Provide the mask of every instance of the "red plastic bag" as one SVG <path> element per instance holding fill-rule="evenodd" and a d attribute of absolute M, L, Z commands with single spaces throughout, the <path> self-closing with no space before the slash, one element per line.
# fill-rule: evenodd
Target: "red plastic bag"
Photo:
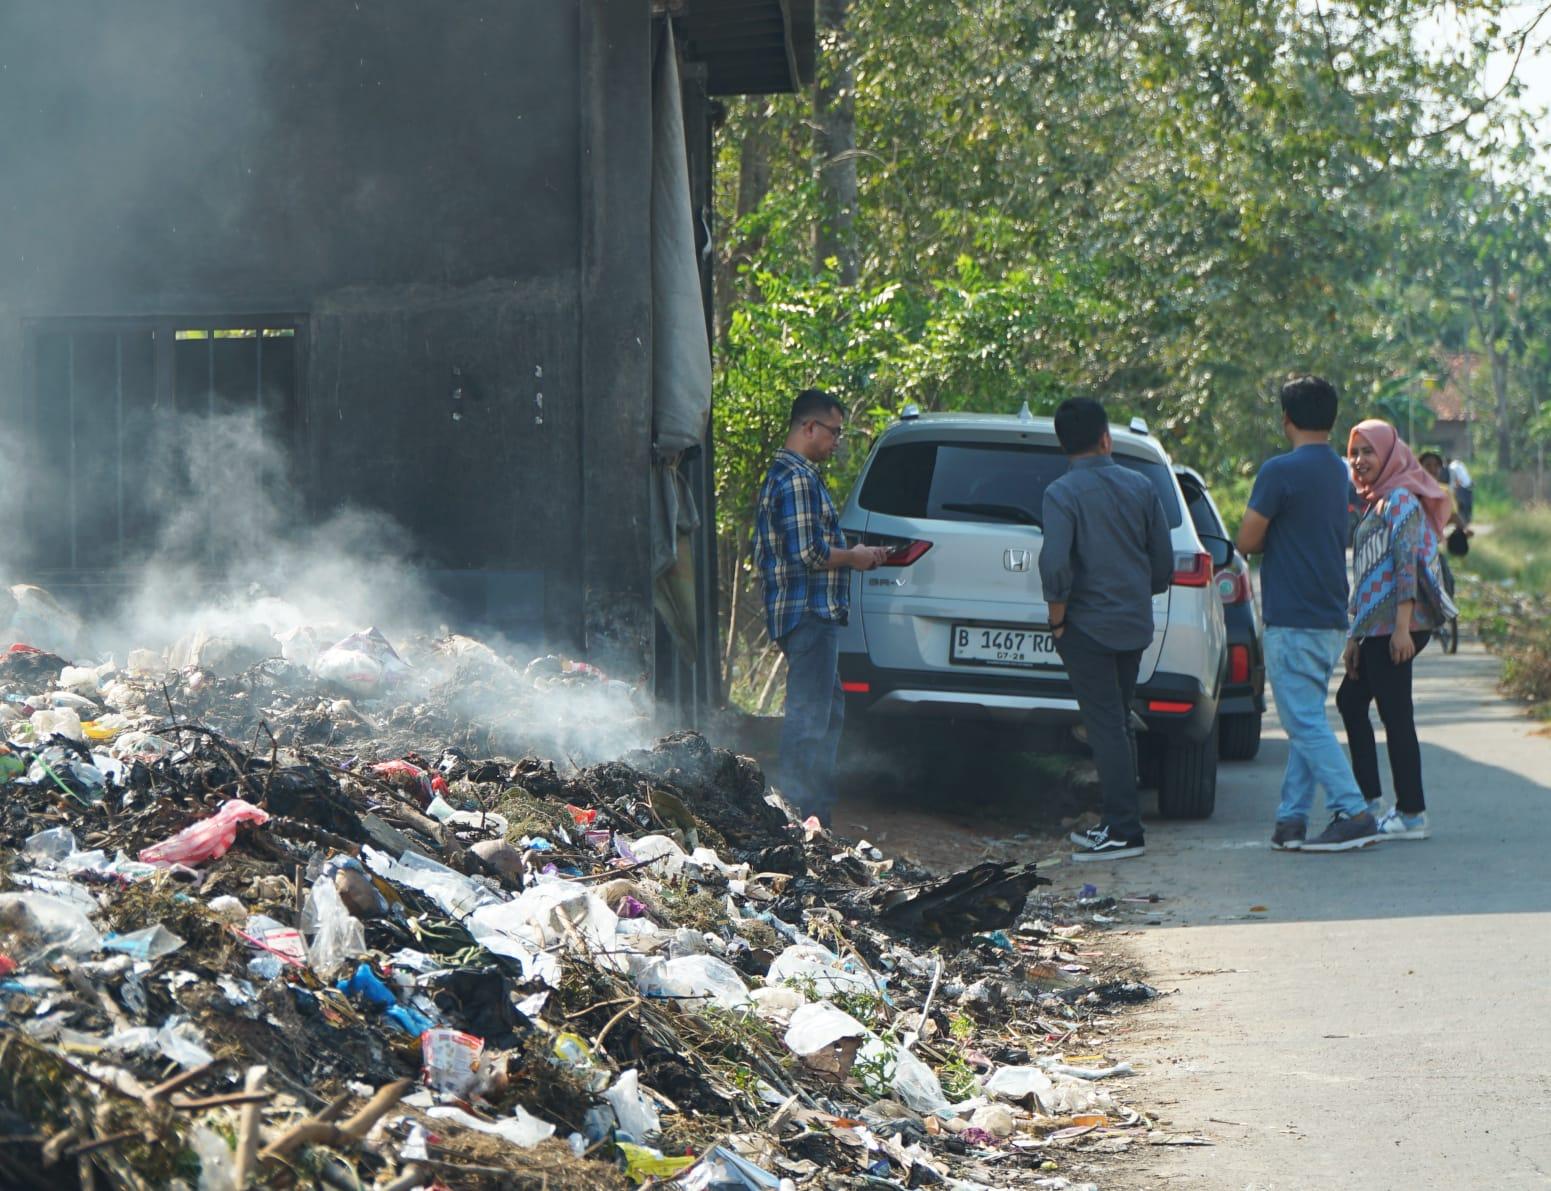
<path fill-rule="evenodd" d="M 265 823 L 269 817 L 267 812 L 241 799 L 232 799 L 225 803 L 213 816 L 193 824 L 166 840 L 142 850 L 139 854 L 141 862 L 191 865 L 222 856 L 233 845 L 238 827 L 242 822 Z"/>
<path fill-rule="evenodd" d="M 595 823 L 598 813 L 596 809 L 584 809 L 568 803 L 566 807 L 576 824 L 581 827 L 590 827 Z"/>
<path fill-rule="evenodd" d="M 13 643 L 9 648 L 7 653 L 17 655 L 41 655 L 44 651 L 39 648 L 22 643 Z"/>

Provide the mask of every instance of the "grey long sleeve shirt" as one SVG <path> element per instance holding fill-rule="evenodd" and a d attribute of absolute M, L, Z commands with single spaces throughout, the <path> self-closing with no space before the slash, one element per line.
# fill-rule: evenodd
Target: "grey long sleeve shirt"
<path fill-rule="evenodd" d="M 1067 603 L 1067 622 L 1100 644 L 1117 651 L 1145 649 L 1153 638 L 1152 595 L 1168 590 L 1174 563 L 1167 518 L 1157 493 L 1146 478 L 1118 464 L 1107 454 L 1072 459 L 1069 471 L 1048 486 L 1043 497 L 1043 540 L 1038 566 L 1046 601 Z"/>

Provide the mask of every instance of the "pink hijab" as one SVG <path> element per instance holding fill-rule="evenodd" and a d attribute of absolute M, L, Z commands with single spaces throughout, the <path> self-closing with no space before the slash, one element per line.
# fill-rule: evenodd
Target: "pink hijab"
<path fill-rule="evenodd" d="M 1352 441 L 1361 436 L 1372 446 L 1380 462 L 1380 472 L 1375 482 L 1366 484 L 1354 475 L 1353 482 L 1360 497 L 1371 507 L 1396 490 L 1405 489 L 1418 499 L 1435 530 L 1441 534 L 1450 514 L 1451 498 L 1420 464 L 1409 447 L 1399 436 L 1395 428 L 1383 420 L 1369 419 L 1359 423 L 1350 433 L 1348 451 L 1349 455 Z"/>

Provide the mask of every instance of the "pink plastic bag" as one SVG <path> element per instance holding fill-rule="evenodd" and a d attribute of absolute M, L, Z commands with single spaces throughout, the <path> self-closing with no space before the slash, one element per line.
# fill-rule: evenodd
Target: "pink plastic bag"
<path fill-rule="evenodd" d="M 142 850 L 139 854 L 141 862 L 191 865 L 222 856 L 233 844 L 239 824 L 246 821 L 263 824 L 269 817 L 268 813 L 242 799 L 232 799 L 225 803 L 213 816 L 193 824 L 166 840 Z"/>

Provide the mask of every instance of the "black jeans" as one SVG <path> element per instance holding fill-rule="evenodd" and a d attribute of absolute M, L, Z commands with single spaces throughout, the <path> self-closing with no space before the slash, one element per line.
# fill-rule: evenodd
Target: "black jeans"
<path fill-rule="evenodd" d="M 1405 815 L 1418 815 L 1425 810 L 1420 751 L 1414 720 L 1411 660 L 1397 666 L 1390 657 L 1390 635 L 1362 639 L 1357 675 L 1344 677 L 1335 698 L 1346 729 L 1354 776 L 1366 800 L 1373 801 L 1382 795 L 1375 736 L 1369 710 L 1375 700 L 1386 730 L 1387 746 L 1397 807 Z M 1424 631 L 1411 633 L 1418 655 L 1425 647 L 1431 634 Z"/>
<path fill-rule="evenodd" d="M 1114 651 L 1105 647 L 1072 625 L 1060 637 L 1056 644 L 1078 703 L 1103 790 L 1102 821 L 1118 839 L 1134 839 L 1142 836 L 1134 745 L 1129 719 L 1143 650 Z"/>

